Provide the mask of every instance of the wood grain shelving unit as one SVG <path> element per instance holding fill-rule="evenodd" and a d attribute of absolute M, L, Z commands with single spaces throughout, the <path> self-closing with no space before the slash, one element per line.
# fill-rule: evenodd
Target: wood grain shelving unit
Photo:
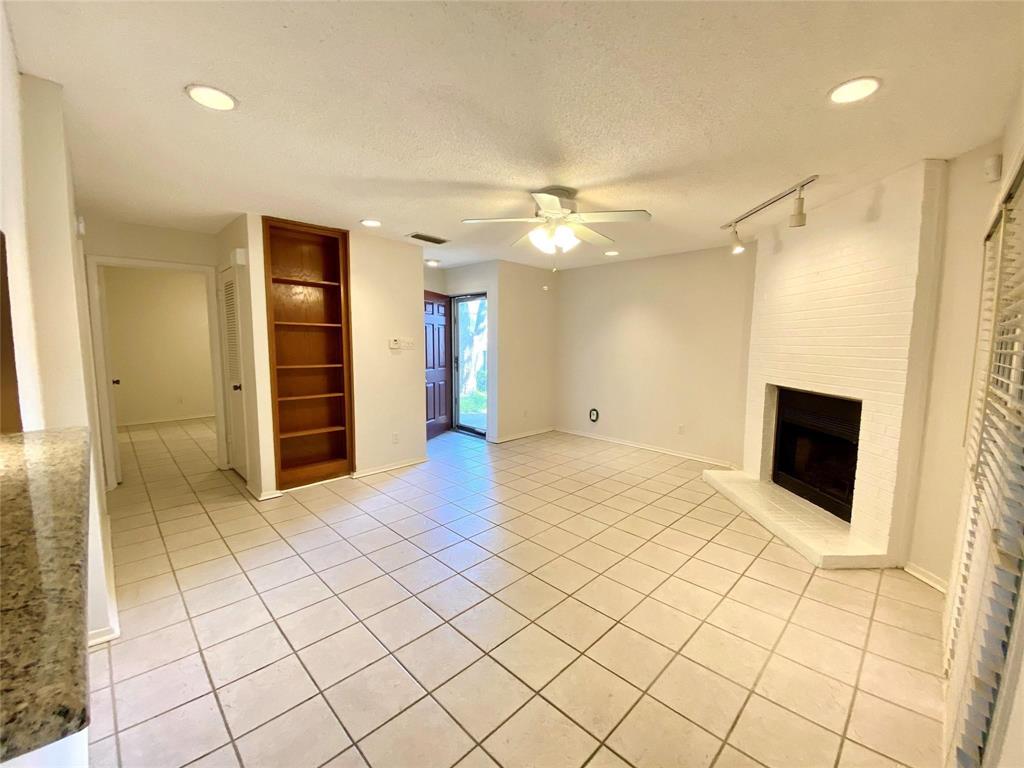
<path fill-rule="evenodd" d="M 349 297 L 348 232 L 264 216 L 263 223 L 271 374 L 278 488 L 285 489 L 348 474 L 354 469 L 354 450 Z"/>

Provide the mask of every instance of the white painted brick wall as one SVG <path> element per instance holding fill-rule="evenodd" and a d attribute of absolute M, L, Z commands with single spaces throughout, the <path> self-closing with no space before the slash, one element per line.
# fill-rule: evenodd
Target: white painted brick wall
<path fill-rule="evenodd" d="M 765 425 L 766 393 L 770 384 L 862 400 L 863 406 L 852 520 L 854 534 L 889 551 L 897 486 L 912 329 L 922 236 L 922 209 L 927 164 L 919 163 L 840 199 L 809 211 L 807 227 L 796 230 L 780 225 L 759 236 L 751 333 L 743 469 L 769 481 L 774 422 Z M 813 202 L 813 186 L 808 191 L 809 202 Z"/>

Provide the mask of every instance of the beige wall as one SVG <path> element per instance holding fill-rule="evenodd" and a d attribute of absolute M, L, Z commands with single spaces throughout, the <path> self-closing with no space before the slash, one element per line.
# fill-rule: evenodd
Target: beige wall
<path fill-rule="evenodd" d="M 988 227 L 989 217 L 999 193 L 999 184 L 985 181 L 983 173 L 983 160 L 1000 151 L 1000 143 L 992 142 L 952 160 L 948 165 L 947 210 L 939 303 L 926 420 L 923 438 L 916 515 L 908 560 L 909 566 L 937 586 L 945 587 L 950 577 L 963 479 L 967 458 L 963 440 L 973 364 L 984 238 Z"/>
<path fill-rule="evenodd" d="M 557 311 L 557 427 L 738 465 L 742 457 L 744 400 L 754 266 L 754 254 L 733 255 L 726 249 L 715 249 L 559 272 L 555 296 Z M 591 407 L 600 410 L 600 421 L 593 425 L 587 417 Z"/>
<path fill-rule="evenodd" d="M 143 259 L 216 266 L 222 257 L 218 244 L 217 236 L 162 227 L 155 227 L 115 221 L 97 212 L 82 210 L 82 215 L 86 224 L 84 239 L 87 255 L 94 256 Z"/>
<path fill-rule="evenodd" d="M 125 425 L 214 416 L 214 398 L 209 339 L 209 325 L 205 275 L 198 272 L 109 267 L 102 270 L 108 337 L 108 374 L 122 383 L 114 388 L 117 424 Z"/>

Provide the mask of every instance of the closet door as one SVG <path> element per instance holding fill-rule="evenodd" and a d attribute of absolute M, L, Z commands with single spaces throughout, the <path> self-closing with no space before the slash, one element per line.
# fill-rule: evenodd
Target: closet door
<path fill-rule="evenodd" d="M 224 381 L 229 388 L 226 394 L 227 402 L 227 428 L 228 462 L 242 478 L 248 477 L 247 462 L 247 434 L 242 386 L 241 335 L 239 321 L 238 280 L 237 267 L 231 266 L 218 273 L 218 288 L 220 295 L 221 335 L 223 355 Z"/>
<path fill-rule="evenodd" d="M 270 354 L 278 487 L 286 489 L 348 474 L 354 469 L 353 456 L 351 361 L 348 278 L 348 231 L 264 217 L 264 251 L 266 271 Z"/>

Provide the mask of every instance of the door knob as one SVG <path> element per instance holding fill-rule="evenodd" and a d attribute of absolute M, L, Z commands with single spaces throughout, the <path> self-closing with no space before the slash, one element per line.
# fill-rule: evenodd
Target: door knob
<path fill-rule="evenodd" d="M 239 391 L 242 389 L 242 385 L 237 383 L 232 385 L 232 389 L 235 391 Z"/>
<path fill-rule="evenodd" d="M 121 381 L 119 378 L 117 379 L 113 379 L 112 382 L 113 385 L 120 385 Z"/>

